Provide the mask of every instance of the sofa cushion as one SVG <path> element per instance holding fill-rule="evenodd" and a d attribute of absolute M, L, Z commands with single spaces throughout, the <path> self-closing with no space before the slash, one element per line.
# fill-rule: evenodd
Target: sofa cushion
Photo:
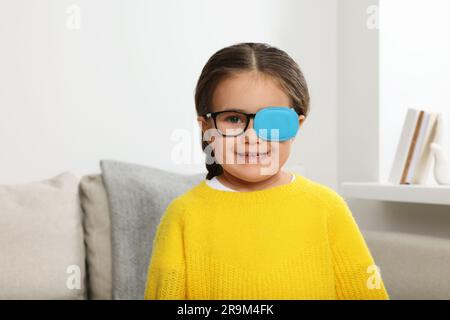
<path fill-rule="evenodd" d="M 376 264 L 380 269 L 381 275 L 391 299 L 395 300 L 412 299 L 450 299 L 450 240 L 447 239 L 421 235 L 393 232 L 368 230 L 362 229 L 362 232 Z"/>
<path fill-rule="evenodd" d="M 85 280 L 85 254 L 81 210 L 79 202 L 78 185 L 78 179 L 69 172 L 65 172 L 50 179 L 15 185 L 0 185 L 0 299 L 86 299 Z"/>
<path fill-rule="evenodd" d="M 205 174 L 189 175 L 183 175 L 141 165 L 111 160 L 102 160 L 100 164 L 109 202 L 111 218 L 113 275 L 113 299 L 143 299 L 149 262 L 151 255 L 154 236 L 161 217 L 169 203 L 175 198 L 188 190 L 205 178 Z"/>
<path fill-rule="evenodd" d="M 112 269 L 111 246 L 111 229 L 107 195 L 104 186 L 101 174 L 90 174 L 82 177 L 80 183 L 80 196 L 81 204 L 84 214 L 83 222 L 85 234 L 87 265 L 88 298 L 95 300 L 101 299 L 109 301 L 112 297 Z"/>

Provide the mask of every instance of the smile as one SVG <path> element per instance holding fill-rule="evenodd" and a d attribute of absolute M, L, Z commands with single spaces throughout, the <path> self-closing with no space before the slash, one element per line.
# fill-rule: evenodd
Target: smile
<path fill-rule="evenodd" d="M 265 158 L 266 157 L 270 156 L 270 151 L 268 152 L 262 153 L 256 152 L 252 152 L 236 153 L 240 158 L 249 159 L 249 160 L 254 159 L 256 160 Z"/>

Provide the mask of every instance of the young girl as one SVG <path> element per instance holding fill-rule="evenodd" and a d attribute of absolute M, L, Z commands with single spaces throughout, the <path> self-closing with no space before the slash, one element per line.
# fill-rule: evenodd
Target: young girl
<path fill-rule="evenodd" d="M 330 188 L 295 173 L 281 170 L 289 156 L 292 143 L 309 112 L 309 94 L 303 74 L 294 60 L 282 50 L 262 43 L 241 43 L 221 49 L 212 56 L 204 67 L 197 84 L 195 98 L 196 108 L 203 135 L 203 149 L 207 156 L 207 178 L 170 203 L 160 221 L 153 244 L 153 251 L 148 272 L 144 299 L 389 299 L 380 274 L 361 233 L 344 199 Z"/>

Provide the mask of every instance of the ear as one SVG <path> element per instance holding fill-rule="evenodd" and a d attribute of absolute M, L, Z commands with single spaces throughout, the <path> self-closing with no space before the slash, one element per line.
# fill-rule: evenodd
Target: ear
<path fill-rule="evenodd" d="M 201 116 L 198 116 L 197 119 L 197 121 L 201 130 L 204 131 L 206 131 L 208 128 L 208 124 L 205 118 Z"/>
<path fill-rule="evenodd" d="M 210 122 L 209 124 L 208 120 L 201 116 L 198 116 L 197 118 L 197 122 L 202 132 L 202 140 L 205 132 L 209 129 L 211 129 Z M 209 139 L 208 142 L 209 144 L 211 141 L 211 139 Z"/>
<path fill-rule="evenodd" d="M 306 119 L 304 115 L 300 115 L 302 116 L 299 116 L 299 128 L 300 128 L 305 120 Z M 297 135 L 290 140 L 292 142 L 294 142 L 294 141 L 297 136 Z"/>
<path fill-rule="evenodd" d="M 304 117 L 306 116 L 302 115 L 300 116 L 299 117 L 299 126 L 301 127 L 306 118 Z"/>

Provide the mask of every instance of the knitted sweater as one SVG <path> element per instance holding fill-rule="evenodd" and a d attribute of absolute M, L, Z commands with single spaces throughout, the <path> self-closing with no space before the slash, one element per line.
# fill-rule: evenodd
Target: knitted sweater
<path fill-rule="evenodd" d="M 247 192 L 229 192 L 211 188 L 203 181 L 172 201 L 161 218 L 153 242 L 153 249 L 148 271 L 144 299 L 354 299 L 389 299 L 380 273 L 361 233 L 344 199 L 330 188 L 295 173 L 296 178 L 293 182 L 267 189 Z"/>

